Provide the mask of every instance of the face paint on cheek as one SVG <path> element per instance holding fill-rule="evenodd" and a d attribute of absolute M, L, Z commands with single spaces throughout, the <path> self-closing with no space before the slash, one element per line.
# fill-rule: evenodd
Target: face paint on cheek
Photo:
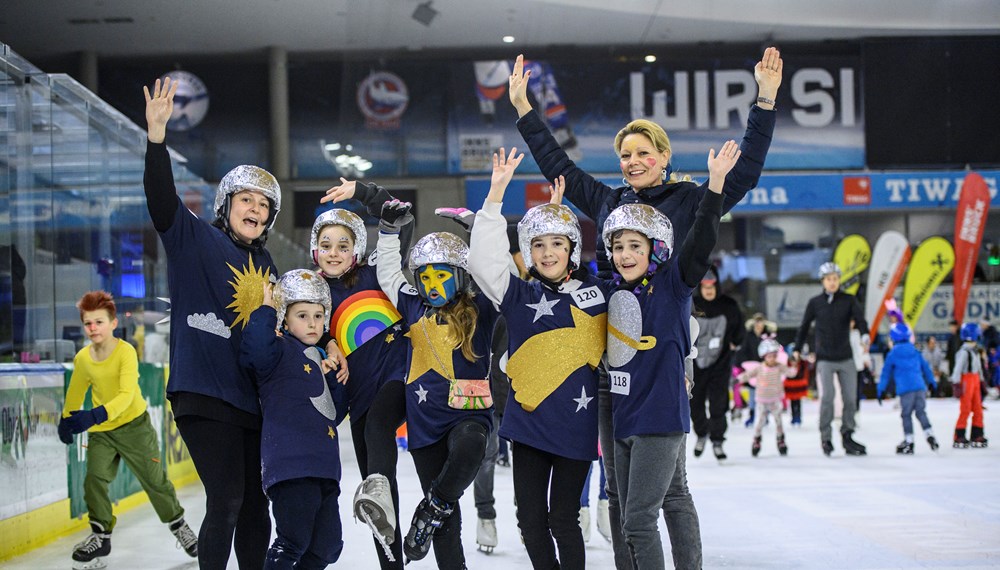
<path fill-rule="evenodd" d="M 655 158 L 650 157 L 650 158 L 643 159 L 648 168 L 652 169 L 656 167 L 657 163 Z"/>

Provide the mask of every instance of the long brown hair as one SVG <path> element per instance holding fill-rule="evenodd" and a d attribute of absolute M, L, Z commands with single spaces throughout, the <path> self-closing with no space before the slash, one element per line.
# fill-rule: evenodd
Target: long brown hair
<path fill-rule="evenodd" d="M 473 350 L 473 339 L 476 329 L 478 317 L 478 308 L 473 301 L 474 294 L 470 292 L 464 292 L 452 303 L 447 304 L 438 311 L 441 318 L 449 327 L 448 339 L 455 348 L 460 348 L 464 359 L 474 363 L 479 357 Z"/>

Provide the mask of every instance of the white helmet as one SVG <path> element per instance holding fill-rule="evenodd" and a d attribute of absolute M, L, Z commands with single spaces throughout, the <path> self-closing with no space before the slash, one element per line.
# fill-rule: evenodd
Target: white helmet
<path fill-rule="evenodd" d="M 315 220 L 311 230 L 310 243 L 310 250 L 312 259 L 318 266 L 318 238 L 322 229 L 330 225 L 339 225 L 348 228 L 354 236 L 354 263 L 356 264 L 365 257 L 367 245 L 367 231 L 363 221 L 357 214 L 345 209 L 335 208 L 322 213 Z"/>
<path fill-rule="evenodd" d="M 765 355 L 771 353 L 779 353 L 781 349 L 781 346 L 778 341 L 772 338 L 762 339 L 757 350 L 759 358 L 764 358 Z"/>
<path fill-rule="evenodd" d="M 530 270 L 534 266 L 530 255 L 531 243 L 535 238 L 546 235 L 562 235 L 567 236 L 571 243 L 570 256 L 570 271 L 580 268 L 581 258 L 581 231 L 578 219 L 569 207 L 561 204 L 543 204 L 530 209 L 518 224 L 518 241 L 526 268 Z"/>
<path fill-rule="evenodd" d="M 332 303 L 329 284 L 315 272 L 305 269 L 295 269 L 287 272 L 278 279 L 276 295 L 277 306 L 277 321 L 280 327 L 285 319 L 287 308 L 296 302 L 304 302 L 320 304 L 324 309 L 324 330 L 328 329 L 332 308 Z"/>
<path fill-rule="evenodd" d="M 279 184 L 273 175 L 265 169 L 250 165 L 242 165 L 234 168 L 223 177 L 218 186 L 214 203 L 214 211 L 224 222 L 227 229 L 229 225 L 228 217 L 231 206 L 231 196 L 238 192 L 246 190 L 257 192 L 265 196 L 271 203 L 271 207 L 265 227 L 265 232 L 271 228 L 281 207 L 281 193 Z"/>
<path fill-rule="evenodd" d="M 827 274 L 836 274 L 839 278 L 841 275 L 841 271 L 839 267 L 836 263 L 832 262 L 824 262 L 820 267 L 818 273 L 820 279 L 824 278 Z"/>

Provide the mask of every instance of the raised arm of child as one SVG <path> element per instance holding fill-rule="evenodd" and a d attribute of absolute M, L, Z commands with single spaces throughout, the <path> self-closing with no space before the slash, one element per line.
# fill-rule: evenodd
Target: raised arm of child
<path fill-rule="evenodd" d="M 499 305 L 502 301 L 512 277 L 508 269 L 509 245 L 506 229 L 506 222 L 501 212 L 503 198 L 507 187 L 517 167 L 523 158 L 523 154 L 518 155 L 516 148 L 512 148 L 508 157 L 502 147 L 493 157 L 493 171 L 490 190 L 482 208 L 476 215 L 476 219 L 471 233 L 468 265 L 469 271 L 487 298 Z"/>

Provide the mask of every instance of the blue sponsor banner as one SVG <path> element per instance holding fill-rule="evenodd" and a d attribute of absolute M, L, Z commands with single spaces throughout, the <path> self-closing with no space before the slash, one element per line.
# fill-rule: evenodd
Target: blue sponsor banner
<path fill-rule="evenodd" d="M 736 214 L 805 211 L 854 211 L 956 208 L 962 184 L 967 173 L 963 171 L 899 171 L 878 173 L 868 172 L 828 174 L 803 174 L 763 175 L 757 185 L 732 212 Z M 520 215 L 537 202 L 531 200 L 532 186 L 547 185 L 542 178 L 513 180 L 506 191 L 504 213 L 508 215 Z M 466 180 L 467 207 L 478 210 L 489 191 L 490 179 L 472 178 Z M 1000 170 L 976 171 L 983 176 L 990 191 L 992 208 L 1000 206 L 1000 198 L 997 194 L 997 182 L 1000 178 Z M 612 187 L 621 187 L 621 179 L 608 176 L 597 179 Z M 704 181 L 706 174 L 694 177 L 695 182 Z"/>

